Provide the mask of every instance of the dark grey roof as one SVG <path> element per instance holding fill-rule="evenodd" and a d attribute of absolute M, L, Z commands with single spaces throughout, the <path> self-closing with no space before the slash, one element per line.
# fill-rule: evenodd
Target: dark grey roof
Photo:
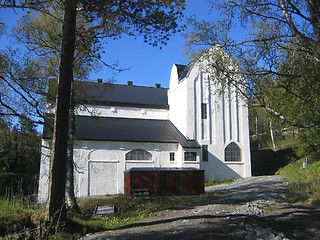
<path fill-rule="evenodd" d="M 167 88 L 155 87 L 150 87 L 130 85 L 125 85 L 108 83 L 88 82 L 80 82 L 82 81 L 76 83 L 76 94 L 83 98 L 83 101 L 86 103 L 106 105 L 121 106 L 129 106 L 138 107 L 153 108 L 168 109 L 169 107 L 168 103 Z"/>
<path fill-rule="evenodd" d="M 138 168 L 134 168 L 134 167 L 124 171 L 127 172 L 139 172 L 162 171 L 172 171 L 183 172 L 190 171 L 203 172 L 205 171 L 197 168 L 187 167 L 180 168 L 174 167 L 171 168 L 167 167 L 163 168 L 165 167 L 156 167 L 150 168 L 152 167 Z"/>
<path fill-rule="evenodd" d="M 137 142 L 153 142 L 180 143 L 184 147 L 200 147 L 195 141 L 187 140 L 170 121 L 166 120 L 133 119 L 127 118 L 111 118 L 101 117 L 81 116 L 77 116 L 76 121 L 76 138 L 83 140 L 91 140 L 114 141 Z"/>
<path fill-rule="evenodd" d="M 83 140 L 106 141 L 136 142 L 178 143 L 185 148 L 200 148 L 200 145 L 195 141 L 186 139 L 178 129 L 168 120 L 133 119 L 127 118 L 110 118 L 104 117 L 82 116 L 76 116 L 76 140 Z M 43 134 L 43 138 L 50 138 L 49 129 L 45 127 Z"/>

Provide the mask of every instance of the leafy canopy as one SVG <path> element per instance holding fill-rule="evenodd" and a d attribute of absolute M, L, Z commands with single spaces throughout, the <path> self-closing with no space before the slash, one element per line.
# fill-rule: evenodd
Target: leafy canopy
<path fill-rule="evenodd" d="M 250 0 L 216 1 L 210 0 L 212 8 L 212 13 L 216 13 L 220 17 L 214 16 L 212 21 L 199 21 L 194 17 L 189 19 L 189 24 L 192 26 L 187 39 L 188 51 L 197 57 L 201 53 L 209 46 L 218 46 L 230 56 L 237 67 L 230 68 L 230 60 L 223 58 L 212 62 L 210 66 L 212 72 L 220 72 L 227 78 L 229 83 L 240 84 L 245 88 L 244 95 L 257 105 L 265 107 L 271 115 L 280 119 L 285 123 L 301 129 L 299 137 L 303 138 L 306 133 L 310 137 L 309 142 L 313 142 L 314 148 L 320 151 L 320 142 L 314 136 L 320 133 L 319 129 L 320 123 L 320 110 L 319 106 L 320 96 L 320 71 L 320 2 L 316 0 Z M 235 74 L 240 74 L 244 77 L 237 82 L 231 77 Z M 206 56 L 210 58 L 217 59 L 211 52 Z M 307 146 L 305 152 L 310 152 Z"/>

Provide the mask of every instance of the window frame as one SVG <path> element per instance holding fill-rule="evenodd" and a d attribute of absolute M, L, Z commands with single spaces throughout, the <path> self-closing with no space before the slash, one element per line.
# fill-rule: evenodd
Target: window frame
<path fill-rule="evenodd" d="M 208 115 L 207 117 L 207 103 L 201 103 L 201 119 L 207 119 Z"/>
<path fill-rule="evenodd" d="M 170 152 L 169 155 L 169 161 L 172 162 L 176 161 L 175 158 L 175 152 Z"/>
<path fill-rule="evenodd" d="M 197 162 L 197 152 L 193 151 L 186 151 L 188 152 L 184 152 L 184 161 L 187 162 Z M 195 159 L 193 160 L 188 160 L 191 159 L 192 156 L 192 159 Z"/>
<path fill-rule="evenodd" d="M 224 152 L 224 161 L 228 163 L 241 163 L 242 161 L 242 152 L 240 147 L 237 143 L 233 142 L 231 142 L 225 147 Z"/>
<path fill-rule="evenodd" d="M 148 151 L 144 149 L 133 149 L 125 154 L 125 160 L 128 161 L 139 161 L 137 162 L 144 161 L 152 161 L 152 154 Z M 140 156 L 143 156 L 141 159 Z"/>
<path fill-rule="evenodd" d="M 202 161 L 204 162 L 208 162 L 209 160 L 209 156 L 208 145 L 202 145 Z"/>

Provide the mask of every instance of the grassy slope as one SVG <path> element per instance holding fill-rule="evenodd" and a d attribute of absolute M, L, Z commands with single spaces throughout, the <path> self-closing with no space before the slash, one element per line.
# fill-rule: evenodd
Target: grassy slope
<path fill-rule="evenodd" d="M 287 165 L 278 171 L 278 173 L 284 175 L 288 180 L 290 182 L 289 199 L 294 202 L 306 202 L 314 204 L 320 204 L 320 160 L 309 163 L 307 169 L 303 169 L 303 163 L 304 159 L 301 159 L 293 163 Z"/>

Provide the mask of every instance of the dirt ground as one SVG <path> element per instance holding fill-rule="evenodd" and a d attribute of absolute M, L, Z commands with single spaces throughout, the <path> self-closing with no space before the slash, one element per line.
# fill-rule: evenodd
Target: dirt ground
<path fill-rule="evenodd" d="M 241 180 L 234 183 L 210 187 L 206 188 L 206 192 L 218 192 L 194 206 L 177 206 L 176 208 L 156 213 L 152 215 L 143 222 L 134 224 L 97 234 L 83 237 L 82 240 L 115 239 L 228 239 L 245 239 L 249 240 L 264 239 L 272 239 L 276 240 L 281 239 L 320 239 L 320 208 L 316 206 L 299 204 L 292 205 L 286 202 L 283 193 L 289 185 L 282 176 L 262 176 Z"/>

